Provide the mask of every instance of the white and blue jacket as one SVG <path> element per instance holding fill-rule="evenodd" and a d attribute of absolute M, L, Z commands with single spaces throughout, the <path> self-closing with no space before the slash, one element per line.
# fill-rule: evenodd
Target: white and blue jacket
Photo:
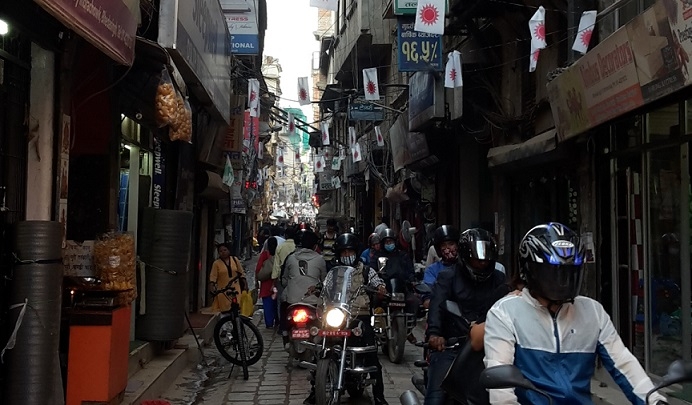
<path fill-rule="evenodd" d="M 576 297 L 573 304 L 564 304 L 553 318 L 549 311 L 530 295 L 525 288 L 520 296 L 510 295 L 495 303 L 487 315 L 484 342 L 486 367 L 504 364 L 515 364 L 529 381 L 551 396 L 555 405 L 577 405 L 592 404 L 590 385 L 595 370 L 596 358 L 600 358 L 603 364 L 632 404 L 644 404 L 644 398 L 653 385 L 638 361 L 624 345 L 607 314 L 599 302 L 583 296 Z M 495 404 L 546 404 L 547 400 L 539 394 L 521 389 L 508 389 L 490 390 L 490 403 Z M 666 398 L 654 393 L 650 398 L 651 405 Z"/>

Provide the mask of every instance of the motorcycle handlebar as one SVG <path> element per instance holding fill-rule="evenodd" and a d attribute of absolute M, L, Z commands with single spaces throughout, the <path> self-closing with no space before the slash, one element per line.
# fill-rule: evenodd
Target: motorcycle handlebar
<path fill-rule="evenodd" d="M 456 349 L 460 347 L 464 341 L 465 341 L 466 337 L 453 337 L 446 340 L 444 350 Z M 431 348 L 428 342 L 416 342 L 414 345 L 418 347 L 425 348 Z"/>

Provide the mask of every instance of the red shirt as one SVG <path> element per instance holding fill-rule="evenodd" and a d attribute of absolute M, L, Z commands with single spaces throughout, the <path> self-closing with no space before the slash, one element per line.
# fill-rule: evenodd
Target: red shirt
<path fill-rule="evenodd" d="M 260 281 L 260 286 L 259 297 L 262 298 L 272 295 L 273 280 L 268 280 L 266 281 Z M 259 256 L 258 261 L 256 268 L 256 274 L 258 274 L 263 265 L 264 261 L 270 258 L 271 256 L 268 250 L 264 250 Z"/>

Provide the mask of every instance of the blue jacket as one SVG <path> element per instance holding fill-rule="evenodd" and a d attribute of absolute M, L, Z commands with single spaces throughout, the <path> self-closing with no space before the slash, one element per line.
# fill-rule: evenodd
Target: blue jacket
<path fill-rule="evenodd" d="M 362 253 L 360 257 L 362 263 L 363 262 L 366 266 L 370 266 L 370 253 L 371 249 L 370 248 L 366 248 Z"/>
<path fill-rule="evenodd" d="M 510 295 L 495 303 L 488 313 L 486 318 L 484 343 L 486 368 L 502 364 L 513 364 L 519 368 L 525 377 L 537 387 L 550 395 L 555 405 L 579 405 L 592 404 L 591 393 L 591 380 L 594 374 L 597 356 L 632 404 L 644 404 L 644 396 L 654 386 L 638 361 L 624 345 L 607 314 L 600 303 L 587 297 L 577 296 L 572 304 L 564 304 L 554 316 L 524 289 L 521 296 Z M 547 400 L 537 393 L 519 389 L 505 389 L 494 389 L 489 391 L 491 404 L 547 404 Z M 665 399 L 659 394 L 653 394 L 650 400 L 652 404 Z"/>
<path fill-rule="evenodd" d="M 454 267 L 454 264 L 449 265 L 445 265 L 442 261 L 437 261 L 426 268 L 424 275 L 423 282 L 432 288 L 434 285 L 440 272 L 445 269 Z"/>

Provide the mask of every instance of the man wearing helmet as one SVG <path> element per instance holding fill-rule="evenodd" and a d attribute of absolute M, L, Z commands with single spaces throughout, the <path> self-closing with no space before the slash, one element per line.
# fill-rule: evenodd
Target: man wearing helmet
<path fill-rule="evenodd" d="M 373 258 L 374 262 L 369 265 L 382 273 L 386 279 L 396 278 L 403 282 L 411 281 L 415 277 L 414 272 L 413 263 L 409 256 L 403 251 L 398 249 L 396 242 L 396 233 L 391 229 L 387 228 L 379 234 L 381 248 L 376 253 Z"/>
<path fill-rule="evenodd" d="M 451 338 L 461 338 L 463 344 L 470 339 L 470 343 L 475 350 L 482 350 L 482 335 L 486 313 L 497 300 L 509 292 L 509 288 L 506 284 L 504 274 L 496 270 L 494 264 L 497 258 L 497 251 L 495 241 L 490 233 L 480 228 L 471 228 L 461 234 L 458 245 L 459 251 L 455 262 L 446 269 L 441 269 L 434 285 L 428 313 L 428 324 L 426 333 L 431 351 L 425 405 L 446 404 L 446 393 L 439 387 L 459 350 L 445 350 L 446 341 Z M 476 381 L 470 381 L 462 389 L 470 403 L 488 403 L 486 391 L 479 388 L 478 378 L 483 368 L 481 356 L 476 356 L 476 364 L 468 364 L 467 367 L 474 370 L 473 375 Z M 457 303 L 461 311 L 462 319 L 447 312 L 444 305 L 447 300 Z M 439 235 L 441 239 L 448 239 L 453 233 L 451 227 L 440 231 Z M 448 250 L 446 254 L 452 259 L 454 243 L 446 243 Z"/>
<path fill-rule="evenodd" d="M 425 269 L 423 282 L 432 288 L 434 285 L 440 272 L 445 269 L 452 268 L 456 265 L 458 258 L 458 244 L 460 236 L 458 230 L 450 225 L 443 225 L 436 229 L 433 238 L 433 247 L 437 255 L 441 259 L 435 261 Z M 430 297 L 423 297 L 423 305 L 427 308 L 429 305 Z"/>
<path fill-rule="evenodd" d="M 521 295 L 511 295 L 497 302 L 488 313 L 485 331 L 485 366 L 490 367 L 502 364 L 514 364 L 537 387 L 550 395 L 554 404 L 592 404 L 590 386 L 598 357 L 632 404 L 643 404 L 646 394 L 654 386 L 637 360 L 624 345 L 602 305 L 593 299 L 578 295 L 582 281 L 585 252 L 578 235 L 564 225 L 557 223 L 547 223 L 532 228 L 519 243 L 519 274 L 525 285 Z M 528 390 L 490 390 L 490 399 L 493 404 L 546 404 L 545 398 Z M 651 404 L 665 399 L 659 394 L 653 394 Z"/>
<path fill-rule="evenodd" d="M 376 252 L 380 251 L 380 236 L 376 233 L 372 233 L 368 238 L 368 248 L 363 251 L 361 255 L 361 262 L 367 266 L 370 266 L 372 260 L 375 256 Z"/>
<path fill-rule="evenodd" d="M 338 236 L 334 242 L 335 265 L 350 266 L 355 268 L 349 287 L 352 293 L 359 291 L 359 295 L 354 299 L 351 310 L 362 323 L 362 343 L 367 346 L 373 346 L 377 344 L 374 330 L 371 324 L 370 297 L 364 290 L 360 290 L 361 285 L 366 285 L 378 289 L 380 295 L 386 293 L 384 282 L 373 269 L 363 264 L 358 255 L 360 243 L 358 237 L 351 233 L 345 233 Z M 369 377 L 376 379 L 373 388 L 374 405 L 389 405 L 384 396 L 384 388 L 381 364 L 376 352 L 365 354 L 366 365 L 376 365 L 378 371 Z M 303 404 L 315 404 L 315 396 L 314 377 L 312 380 L 312 388 L 309 396 Z M 323 285 L 330 285 L 332 273 L 328 273 Z"/>

